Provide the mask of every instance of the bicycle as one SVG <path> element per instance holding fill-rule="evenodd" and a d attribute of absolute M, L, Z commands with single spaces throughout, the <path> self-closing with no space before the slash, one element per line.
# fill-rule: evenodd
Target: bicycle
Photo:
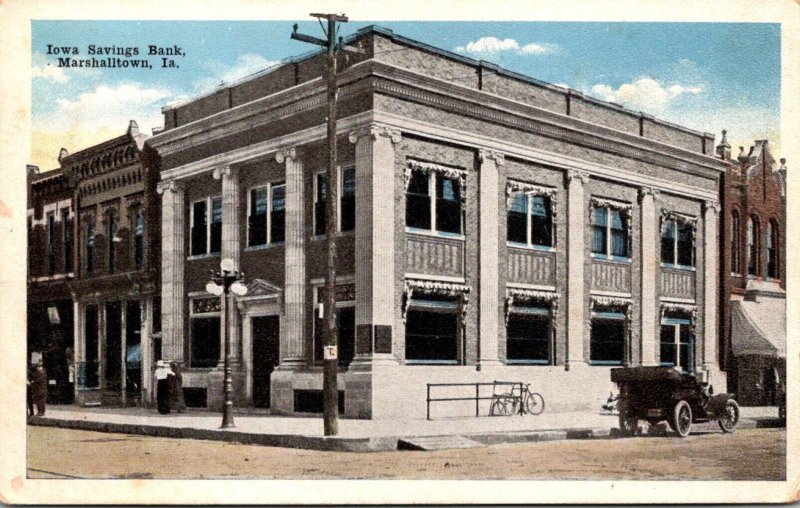
<path fill-rule="evenodd" d="M 512 388 L 512 395 L 514 395 L 516 390 L 520 391 L 519 399 L 521 402 L 519 410 L 519 414 L 524 414 L 539 415 L 545 410 L 545 403 L 541 394 L 530 391 L 530 384 L 524 383 L 520 383 L 519 385 Z"/>
<path fill-rule="evenodd" d="M 530 384 L 524 383 L 509 383 L 512 387 L 511 392 L 496 394 L 496 385 L 501 383 L 496 383 L 493 395 L 493 400 L 490 410 L 490 416 L 506 416 L 516 414 L 524 414 L 539 415 L 544 411 L 545 405 L 543 397 L 539 393 L 530 391 Z"/>

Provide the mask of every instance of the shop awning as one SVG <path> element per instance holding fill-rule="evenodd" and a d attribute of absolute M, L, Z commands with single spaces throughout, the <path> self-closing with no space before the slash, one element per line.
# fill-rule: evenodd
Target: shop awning
<path fill-rule="evenodd" d="M 786 300 L 782 298 L 768 298 L 760 297 L 757 302 L 749 301 L 731 301 L 731 343 L 734 356 L 755 355 L 786 358 Z"/>

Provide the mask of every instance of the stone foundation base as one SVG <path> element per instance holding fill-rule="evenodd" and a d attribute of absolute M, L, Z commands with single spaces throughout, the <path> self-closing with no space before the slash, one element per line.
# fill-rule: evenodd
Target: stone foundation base
<path fill-rule="evenodd" d="M 208 372 L 207 383 L 207 408 L 213 410 L 222 410 L 224 399 L 223 385 L 224 381 L 224 371 L 221 369 L 216 369 Z M 243 371 L 234 370 L 232 374 L 234 401 L 234 406 L 247 406 L 253 403 L 247 399 L 245 388 L 245 383 L 246 377 Z"/>

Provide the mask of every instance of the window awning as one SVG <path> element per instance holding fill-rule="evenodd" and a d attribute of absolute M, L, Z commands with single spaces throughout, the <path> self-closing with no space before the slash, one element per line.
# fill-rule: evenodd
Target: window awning
<path fill-rule="evenodd" d="M 781 298 L 759 298 L 759 302 L 743 301 L 737 301 L 731 302 L 731 346 L 734 356 L 753 355 L 786 358 L 786 300 Z"/>

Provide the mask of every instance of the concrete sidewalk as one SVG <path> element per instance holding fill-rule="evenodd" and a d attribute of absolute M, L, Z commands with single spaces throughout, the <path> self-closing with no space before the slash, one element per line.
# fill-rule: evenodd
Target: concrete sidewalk
<path fill-rule="evenodd" d="M 338 419 L 339 435 L 335 437 L 323 437 L 323 420 L 320 416 L 298 417 L 274 416 L 253 411 L 235 412 L 236 429 L 219 429 L 222 413 L 191 409 L 184 413 L 159 414 L 155 409 L 131 408 L 87 408 L 76 406 L 48 406 L 46 417 L 33 417 L 29 423 L 33 425 L 166 437 L 232 441 L 263 445 L 322 450 L 363 451 L 396 450 L 399 443 L 412 443 L 420 438 L 430 446 L 443 448 L 469 446 L 470 442 L 480 445 L 513 442 L 576 438 L 608 437 L 617 426 L 617 415 L 603 412 L 557 413 L 546 413 L 536 416 L 463 417 L 438 419 L 430 421 L 422 419 L 394 420 L 374 420 Z M 777 407 L 742 408 L 740 426 L 753 428 L 759 426 L 756 420 L 777 418 Z"/>

